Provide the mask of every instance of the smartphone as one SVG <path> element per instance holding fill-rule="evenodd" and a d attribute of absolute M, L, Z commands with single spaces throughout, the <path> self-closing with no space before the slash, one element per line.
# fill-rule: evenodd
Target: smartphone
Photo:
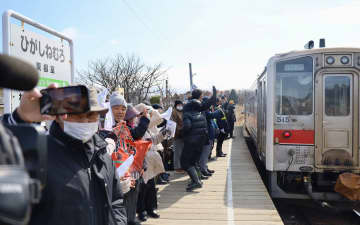
<path fill-rule="evenodd" d="M 40 91 L 42 95 L 40 99 L 40 113 L 43 114 L 52 115 L 75 114 L 85 113 L 89 111 L 90 107 L 89 102 L 88 89 L 85 87 L 87 86 L 80 85 L 76 86 L 71 86 L 59 88 L 54 88 L 44 89 Z"/>

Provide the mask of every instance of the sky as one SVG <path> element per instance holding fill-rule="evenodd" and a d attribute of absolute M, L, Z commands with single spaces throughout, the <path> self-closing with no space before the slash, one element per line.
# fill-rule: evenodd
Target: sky
<path fill-rule="evenodd" d="M 278 53 L 302 49 L 307 41 L 314 40 L 317 47 L 319 38 L 326 38 L 326 47 L 360 47 L 360 22 L 358 14 L 360 10 L 360 1 L 356 0 L 204 0 L 66 0 L 59 1 L 50 0 L 1 0 L 0 13 L 11 9 L 73 38 L 75 51 L 75 70 L 86 69 L 89 61 L 113 56 L 117 54 L 135 54 L 148 64 L 162 63 L 167 72 L 170 87 L 180 92 L 189 90 L 189 70 L 188 63 L 192 63 L 195 85 L 202 89 L 209 89 L 214 85 L 219 89 L 245 89 L 250 87 L 257 75 L 262 72 L 269 58 Z M 0 38 L 2 44 L 2 34 Z"/>

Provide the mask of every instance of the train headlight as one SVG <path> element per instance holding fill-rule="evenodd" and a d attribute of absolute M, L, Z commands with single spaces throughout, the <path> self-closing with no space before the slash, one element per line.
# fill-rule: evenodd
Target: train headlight
<path fill-rule="evenodd" d="M 326 59 L 326 63 L 330 65 L 334 64 L 335 60 L 336 59 L 332 56 L 328 56 Z"/>
<path fill-rule="evenodd" d="M 340 59 L 341 63 L 343 64 L 347 64 L 351 61 L 350 60 L 348 56 L 342 56 Z"/>
<path fill-rule="evenodd" d="M 290 138 L 291 136 L 291 132 L 289 131 L 284 131 L 283 134 L 284 138 Z"/>

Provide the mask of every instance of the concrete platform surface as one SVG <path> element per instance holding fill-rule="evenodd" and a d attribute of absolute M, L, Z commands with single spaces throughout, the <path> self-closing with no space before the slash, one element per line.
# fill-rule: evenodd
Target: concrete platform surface
<path fill-rule="evenodd" d="M 158 211 L 161 217 L 157 219 L 150 218 L 141 224 L 148 225 L 250 225 L 282 225 L 283 223 L 264 185 L 253 161 L 241 132 L 241 128 L 237 126 L 235 134 L 237 138 L 226 140 L 223 145 L 223 152 L 229 156 L 208 162 L 209 168 L 216 171 L 214 175 L 208 180 L 203 180 L 204 184 L 202 188 L 190 193 L 185 191 L 188 180 L 188 176 L 184 174 L 178 174 L 171 171 L 171 182 L 166 185 L 156 185 L 159 188 L 158 197 L 159 206 Z M 215 153 L 215 149 L 213 149 L 213 156 Z"/>

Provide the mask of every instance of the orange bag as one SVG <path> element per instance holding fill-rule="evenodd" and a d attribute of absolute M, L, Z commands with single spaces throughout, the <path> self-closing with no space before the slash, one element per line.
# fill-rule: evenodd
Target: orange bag
<path fill-rule="evenodd" d="M 150 148 L 152 143 L 151 141 L 138 140 L 134 142 L 136 151 L 134 157 L 134 161 L 130 168 L 131 171 L 142 171 L 143 165 L 144 160 L 147 152 Z"/>
<path fill-rule="evenodd" d="M 130 167 L 130 171 L 136 171 L 141 172 L 142 170 L 144 160 L 147 152 L 150 148 L 152 143 L 151 141 L 147 141 L 141 140 L 134 141 L 128 128 L 125 121 L 118 124 L 114 129 L 113 127 L 113 131 L 118 138 L 116 149 L 112 154 L 112 158 L 117 168 L 131 155 L 135 156 L 134 157 L 134 161 Z"/>
<path fill-rule="evenodd" d="M 353 201 L 360 201 L 360 176 L 352 173 L 342 173 L 344 174 L 340 174 L 337 180 L 335 187 L 335 191 L 339 193 L 349 199 Z"/>

